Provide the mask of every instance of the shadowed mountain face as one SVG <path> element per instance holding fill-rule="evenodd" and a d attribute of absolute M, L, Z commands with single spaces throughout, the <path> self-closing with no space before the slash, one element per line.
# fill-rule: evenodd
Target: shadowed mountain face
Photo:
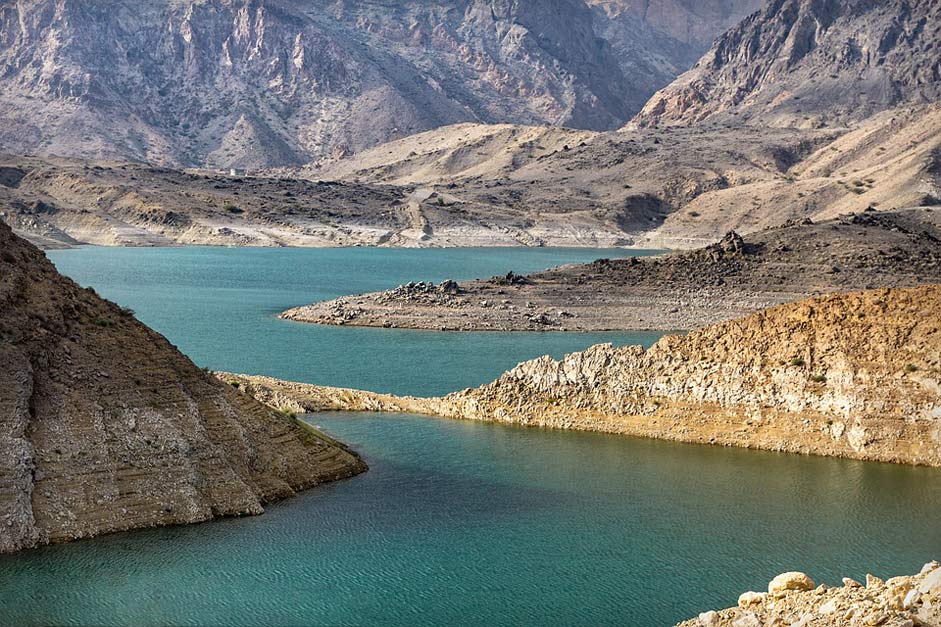
<path fill-rule="evenodd" d="M 941 4 L 933 0 L 774 0 L 721 37 L 695 67 L 654 96 L 632 123 L 637 127 L 664 124 L 692 125 L 698 122 L 745 123 L 813 127 L 854 122 L 903 102 L 933 102 L 941 98 L 941 28 Z"/>
<path fill-rule="evenodd" d="M 367 469 L 359 457 L 332 439 L 262 405 L 203 372 L 160 335 L 138 322 L 130 311 L 122 309 L 60 275 L 40 251 L 16 236 L 0 221 L 0 520 L 0 553 L 135 528 L 199 522 L 219 516 L 261 514 L 265 504 L 321 483 L 351 476 Z"/>
<path fill-rule="evenodd" d="M 705 5 L 682 0 L 594 2 L 579 0 L 452 0 L 377 2 L 274 0 L 160 0 L 144 3 L 128 0 L 28 0 L 0 5 L 0 148 L 7 152 L 138 159 L 168 164 L 251 167 L 299 163 L 357 150 L 420 131 L 455 122 L 555 123 L 589 129 L 615 128 L 626 122 L 655 90 L 669 82 L 707 47 L 711 39 L 758 1 L 716 0 Z"/>
<path fill-rule="evenodd" d="M 618 53 L 622 65 L 640 69 L 648 62 L 650 70 L 672 71 L 677 74 L 692 66 L 711 45 L 716 36 L 730 28 L 763 5 L 762 0 L 585 0 L 598 12 L 603 13 L 606 19 L 599 22 L 601 32 Z M 670 42 L 669 48 L 664 48 L 664 34 Z"/>

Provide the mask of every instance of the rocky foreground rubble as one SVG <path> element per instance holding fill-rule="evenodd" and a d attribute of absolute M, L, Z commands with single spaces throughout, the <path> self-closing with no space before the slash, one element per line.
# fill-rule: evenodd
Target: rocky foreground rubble
<path fill-rule="evenodd" d="M 696 618 L 680 623 L 679 627 L 941 627 L 941 569 L 937 560 L 926 564 L 917 575 L 892 577 L 886 580 L 868 574 L 864 584 L 845 577 L 841 587 L 817 586 L 808 575 L 798 572 L 782 573 L 769 583 L 767 592 L 745 592 L 739 598 L 737 607 L 716 611 L 705 611 Z"/>

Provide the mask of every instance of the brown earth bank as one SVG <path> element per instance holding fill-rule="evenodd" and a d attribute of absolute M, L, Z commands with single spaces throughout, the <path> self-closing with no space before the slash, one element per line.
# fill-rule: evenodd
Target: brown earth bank
<path fill-rule="evenodd" d="M 868 574 L 865 583 L 844 577 L 842 586 L 831 587 L 824 584 L 817 586 L 807 574 L 799 572 L 782 573 L 769 583 L 767 592 L 745 592 L 738 598 L 738 606 L 724 610 L 703 612 L 696 618 L 680 623 L 677 627 L 756 627 L 778 625 L 809 627 L 941 627 L 941 568 L 936 560 L 924 565 L 918 574 L 910 576 L 896 576 L 885 579 Z"/>
<path fill-rule="evenodd" d="M 811 295 L 883 287 L 901 287 L 941 282 L 941 210 L 921 209 L 890 212 L 871 211 L 816 223 L 806 219 L 741 237 L 732 232 L 716 244 L 701 249 L 659 256 L 609 260 L 565 266 L 525 276 L 513 274 L 461 283 L 410 283 L 385 292 L 351 296 L 285 311 L 282 318 L 323 324 L 448 330 L 581 331 L 644 329 L 687 330 L 734 318 L 772 305 L 799 300 Z"/>
<path fill-rule="evenodd" d="M 40 251 L 16 236 L 0 221 L 0 553 L 138 528 L 200 522 L 216 517 L 261 514 L 264 505 L 326 482 L 347 478 L 367 469 L 357 454 L 327 436 L 224 385 L 200 369 L 160 335 L 138 322 L 132 314 L 60 275 Z"/>
<path fill-rule="evenodd" d="M 561 429 L 597 431 L 688 442 L 941 467 L 941 285 L 902 289 L 886 289 L 814 298 L 769 309 L 685 335 L 667 335 L 650 348 L 598 345 L 556 361 L 547 356 L 521 364 L 490 384 L 432 399 L 402 398 L 251 377 L 230 379 L 265 401 L 295 411 L 345 410 L 406 412 Z"/>

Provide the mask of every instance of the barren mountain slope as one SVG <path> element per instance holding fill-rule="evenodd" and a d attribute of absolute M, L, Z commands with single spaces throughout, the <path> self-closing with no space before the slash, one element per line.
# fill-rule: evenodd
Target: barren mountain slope
<path fill-rule="evenodd" d="M 724 34 L 693 68 L 654 96 L 632 122 L 632 126 L 688 125 L 705 121 L 741 124 L 816 127 L 857 121 L 904 102 L 936 102 L 941 96 L 941 56 L 936 52 L 941 44 L 941 4 L 933 0 L 771 0 L 764 8 Z"/>
<path fill-rule="evenodd" d="M 617 128 L 631 118 L 653 92 L 690 65 L 690 51 L 704 52 L 704 40 L 721 32 L 731 15 L 723 3 L 693 11 L 684 3 L 654 0 L 662 15 L 655 21 L 629 11 L 613 17 L 578 0 L 449 0 L 388 2 L 328 0 L 311 4 L 295 0 L 158 0 L 153 2 L 78 0 L 25 0 L 0 4 L 0 146 L 6 153 L 128 159 L 183 166 L 250 167 L 292 164 L 357 150 L 412 133 L 460 121 L 564 124 L 593 129 Z M 693 20 L 701 27 L 683 43 L 674 38 L 680 28 L 655 28 L 657 22 Z"/>
<path fill-rule="evenodd" d="M 624 242 L 625 229 L 603 209 L 554 210 L 541 213 L 530 207 L 509 206 L 498 201 L 456 205 L 450 196 L 422 188 L 298 179 L 281 176 L 226 176 L 207 171 L 181 171 L 133 164 L 0 156 L 0 212 L 18 233 L 42 246 L 69 246 L 79 242 L 103 245 L 152 245 L 197 244 L 253 246 L 339 246 L 362 245 L 403 246 L 540 245 L 546 240 L 563 245 L 612 245 Z"/>
<path fill-rule="evenodd" d="M 941 108 L 932 105 L 887 111 L 847 132 L 715 127 L 607 133 L 541 127 L 458 125 L 409 137 L 321 167 L 304 167 L 299 181 L 294 171 L 269 170 L 267 175 L 225 176 L 209 171 L 179 171 L 133 164 L 0 156 L 0 210 L 17 231 L 46 246 L 84 242 L 108 245 L 210 244 L 280 246 L 384 245 L 389 246 L 565 245 L 691 248 L 713 242 L 732 229 L 745 233 L 809 216 L 819 220 L 875 206 L 881 209 L 937 204 L 941 195 Z"/>
<path fill-rule="evenodd" d="M 440 193 L 443 202 L 431 195 L 429 204 L 444 202 L 456 209 L 486 206 L 519 208 L 531 216 L 555 213 L 607 215 L 639 246 L 686 248 L 704 245 L 734 228 L 743 233 L 804 217 L 823 219 L 875 205 L 885 208 L 931 205 L 941 199 L 941 172 L 936 163 L 941 152 L 941 108 L 938 104 L 892 109 L 845 130 L 804 131 L 792 129 L 703 125 L 692 128 L 646 129 L 609 133 L 531 127 L 463 125 L 442 128 L 386 144 L 333 163 L 303 169 L 303 177 L 424 186 Z M 549 242 L 550 237 L 529 229 Z"/>
<path fill-rule="evenodd" d="M 266 246 L 293 245 L 323 246 L 379 243 L 384 236 L 409 227 L 403 200 L 411 190 L 378 185 L 345 184 L 291 179 L 226 176 L 206 171 L 180 171 L 138 164 L 15 157 L 0 157 L 0 213 L 18 233 L 42 245 L 69 245 L 78 242 L 106 245 L 212 244 Z"/>
<path fill-rule="evenodd" d="M 344 446 L 218 382 L 177 351 L 166 339 L 136 321 L 132 314 L 59 275 L 40 251 L 17 237 L 0 221 L 0 553 L 141 527 L 199 522 L 213 517 L 262 513 L 264 504 L 313 486 L 365 471 L 364 463 Z"/>
<path fill-rule="evenodd" d="M 636 86 L 653 87 L 654 91 L 691 67 L 711 45 L 716 37 L 762 6 L 765 0 L 585 0 L 596 12 L 596 31 L 610 43 L 625 75 Z"/>
<path fill-rule="evenodd" d="M 338 325 L 461 330 L 591 331 L 617 329 L 691 329 L 743 315 L 773 304 L 793 301 L 822 292 L 843 292 L 866 288 L 941 283 L 941 209 L 892 212 L 871 212 L 819 223 L 797 222 L 747 235 L 744 240 L 733 232 L 716 245 L 693 251 L 646 258 L 606 260 L 566 266 L 526 276 L 512 274 L 462 283 L 413 283 L 384 292 L 342 298 L 289 310 L 281 315 L 292 320 Z"/>

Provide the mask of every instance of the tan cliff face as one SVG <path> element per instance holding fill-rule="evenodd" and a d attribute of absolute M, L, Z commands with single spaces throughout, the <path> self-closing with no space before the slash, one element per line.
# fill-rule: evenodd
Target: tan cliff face
<path fill-rule="evenodd" d="M 917 464 L 941 465 L 941 286 L 882 290 L 819 298 L 769 309 L 745 318 L 717 325 L 683 336 L 666 336 L 651 348 L 597 346 L 558 361 L 545 357 L 522 364 L 493 383 L 447 397 L 459 413 L 470 417 L 558 428 L 599 430 L 686 441 Z"/>
<path fill-rule="evenodd" d="M 42 253 L 14 235 L 0 222 L 0 553 L 141 527 L 198 522 L 221 516 L 262 513 L 264 504 L 327 481 L 348 477 L 365 470 L 365 464 L 349 449 L 209 377 L 161 336 L 135 320 L 133 315 L 59 275 Z"/>
<path fill-rule="evenodd" d="M 688 442 L 941 467 L 941 285 L 879 290 L 815 298 L 773 308 L 685 335 L 667 335 L 652 347 L 599 345 L 556 361 L 548 356 L 523 363 L 488 385 L 432 399 L 407 398 L 284 382 L 257 377 L 234 378 L 241 388 L 266 402 L 295 411 L 339 410 L 405 412 L 560 429 L 597 431 Z"/>

